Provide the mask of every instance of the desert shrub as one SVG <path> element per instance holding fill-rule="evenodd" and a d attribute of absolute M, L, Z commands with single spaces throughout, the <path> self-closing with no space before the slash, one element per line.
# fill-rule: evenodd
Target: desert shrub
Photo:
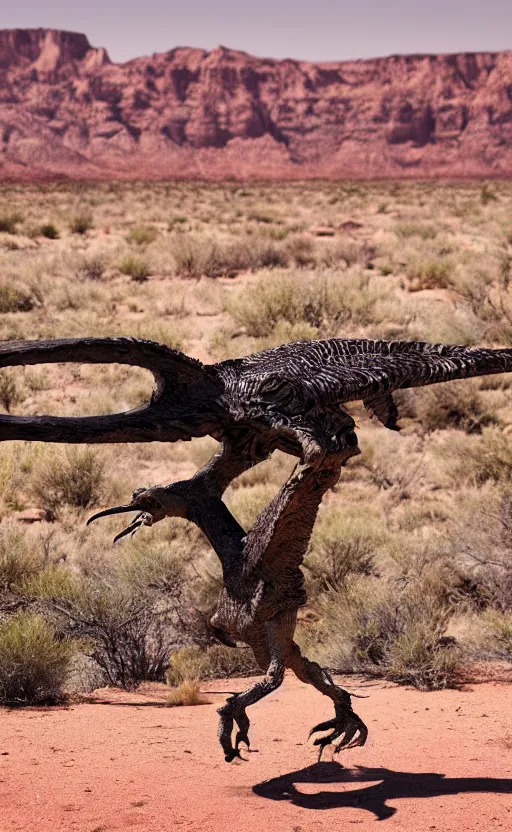
<path fill-rule="evenodd" d="M 316 256 L 315 245 L 312 239 L 302 234 L 290 236 L 286 244 L 286 252 L 294 263 L 300 267 L 312 266 L 316 264 Z"/>
<path fill-rule="evenodd" d="M 77 651 L 76 642 L 69 640 L 57 640 L 51 626 L 39 615 L 24 611 L 14 615 L 0 623 L 0 703 L 14 705 L 56 704 L 64 699 L 63 688 L 71 660 Z"/>
<path fill-rule="evenodd" d="M 121 272 L 130 276 L 135 282 L 145 282 L 151 274 L 151 270 L 148 262 L 143 258 L 136 256 L 128 255 L 122 259 L 119 265 L 119 268 Z"/>
<path fill-rule="evenodd" d="M 252 652 L 247 649 L 230 648 L 220 644 L 204 648 L 194 645 L 182 648 L 171 655 L 169 669 L 167 673 L 167 683 L 171 685 L 179 685 L 186 681 L 249 675 L 260 672 Z"/>
<path fill-rule="evenodd" d="M 437 236 L 439 229 L 433 224 L 408 221 L 410 222 L 399 222 L 395 227 L 395 232 L 400 239 L 408 239 L 414 237 L 419 237 L 424 240 L 432 240 Z"/>
<path fill-rule="evenodd" d="M 349 517 L 342 511 L 330 508 L 323 513 L 314 529 L 306 562 L 307 573 L 313 585 L 311 589 L 315 592 L 331 589 L 339 589 L 344 586 L 348 577 L 357 574 L 372 575 L 375 571 L 375 555 L 385 539 L 385 533 L 380 523 L 369 518 L 367 512 L 362 516 L 352 510 Z"/>
<path fill-rule="evenodd" d="M 42 553 L 28 534 L 13 522 L 6 521 L 0 525 L 0 594 L 14 588 L 30 577 L 38 573 L 44 567 L 44 558 Z"/>
<path fill-rule="evenodd" d="M 490 638 L 491 646 L 495 650 L 496 657 L 508 661 L 512 661 L 512 611 L 487 610 L 483 615 L 482 620 Z"/>
<path fill-rule="evenodd" d="M 0 403 L 9 414 L 13 406 L 20 403 L 24 400 L 25 395 L 21 387 L 18 382 L 16 373 L 13 368 L 6 368 L 0 371 Z"/>
<path fill-rule="evenodd" d="M 480 433 L 483 427 L 496 423 L 496 417 L 486 409 L 485 401 L 479 390 L 478 384 L 469 380 L 463 380 L 430 387 L 420 392 L 416 401 L 416 414 L 426 432 L 451 427 L 470 433 Z"/>
<path fill-rule="evenodd" d="M 70 220 L 70 229 L 72 233 L 83 235 L 93 227 L 93 216 L 91 212 L 87 210 L 82 210 L 73 215 Z"/>
<path fill-rule="evenodd" d="M 292 326 L 305 323 L 310 327 L 309 336 L 334 334 L 341 324 L 350 321 L 363 323 L 369 320 L 376 298 L 368 278 L 359 271 L 349 272 L 330 272 L 319 274 L 279 272 L 270 279 L 263 277 L 259 283 L 237 293 L 228 303 L 228 310 L 237 323 L 245 327 L 248 335 L 261 338 L 271 335 L 282 321 Z"/>
<path fill-rule="evenodd" d="M 48 519 L 55 519 L 60 508 L 64 505 L 80 508 L 86 508 L 97 503 L 101 499 L 105 478 L 105 462 L 95 449 L 89 448 L 70 448 L 63 451 L 43 455 L 36 465 L 31 482 L 32 492 L 46 512 Z"/>
<path fill-rule="evenodd" d="M 501 612 L 512 612 L 512 495 L 508 489 L 503 492 L 491 482 L 485 486 L 485 493 L 481 487 L 472 490 L 466 489 L 458 508 L 447 529 L 446 538 L 447 553 L 460 574 L 460 581 L 456 589 L 456 593 L 462 604 L 479 612 L 486 609 L 494 609 Z"/>
<path fill-rule="evenodd" d="M 460 437 L 452 436 L 446 441 L 442 441 L 436 449 L 439 454 L 440 460 L 453 484 L 458 485 L 462 483 L 473 485 L 481 485 L 487 482 L 494 482 L 508 485 L 512 479 L 512 446 L 509 437 L 505 435 L 497 428 L 490 426 L 483 429 L 480 435 L 468 437 Z"/>
<path fill-rule="evenodd" d="M 434 259 L 418 260 L 410 263 L 407 269 L 407 276 L 411 282 L 410 285 L 411 290 L 418 290 L 438 288 L 447 288 L 450 284 L 454 269 L 452 260 L 446 259 Z"/>
<path fill-rule="evenodd" d="M 388 583 L 372 577 L 361 576 L 352 578 L 349 585 L 337 590 L 332 589 L 319 600 L 320 618 L 315 635 L 316 642 L 324 645 L 322 657 L 333 669 L 363 672 L 371 676 L 380 677 L 403 684 L 411 684 L 420 689 L 430 690 L 448 687 L 456 683 L 460 659 L 458 649 L 443 638 L 451 611 L 449 604 L 449 585 L 445 586 L 443 581 L 410 576 L 405 582 L 392 581 Z"/>
<path fill-rule="evenodd" d="M 157 236 L 157 229 L 152 226 L 143 225 L 131 229 L 127 237 L 128 242 L 132 242 L 139 246 L 147 245 L 155 240 Z"/>
<path fill-rule="evenodd" d="M 41 225 L 39 230 L 41 235 L 42 236 L 48 239 L 58 239 L 59 233 L 57 227 L 52 223 L 46 223 Z"/>
<path fill-rule="evenodd" d="M 100 254 L 93 254 L 95 255 L 84 256 L 79 262 L 76 269 L 76 275 L 79 280 L 86 280 L 97 281 L 101 280 L 105 270 L 105 258 Z"/>
<path fill-rule="evenodd" d="M 32 310 L 37 305 L 37 299 L 29 288 L 22 285 L 15 285 L 13 278 L 9 280 L 0 282 L 0 313 L 27 312 Z"/>
<path fill-rule="evenodd" d="M 167 699 L 167 703 L 169 707 L 184 706 L 190 706 L 210 704 L 209 700 L 201 694 L 200 686 L 198 682 L 193 680 L 187 680 L 183 682 L 168 695 Z"/>
<path fill-rule="evenodd" d="M 17 225 L 23 222 L 23 216 L 16 212 L 15 213 L 7 214 L 0 215 L 0 232 L 15 234 Z"/>
<path fill-rule="evenodd" d="M 376 247 L 366 242 L 361 243 L 349 240 L 344 240 L 326 248 L 324 253 L 320 260 L 323 264 L 329 267 L 335 267 L 339 265 L 340 261 L 345 263 L 348 268 L 355 265 L 360 265 L 364 268 L 371 268 L 375 257 L 377 253 Z"/>
<path fill-rule="evenodd" d="M 176 227 L 187 223 L 189 219 L 183 215 L 173 215 L 170 219 L 168 223 L 168 230 L 171 231 Z"/>
<path fill-rule="evenodd" d="M 243 271 L 277 267 L 286 264 L 288 258 L 275 242 L 266 237 L 260 236 L 227 242 L 220 241 L 206 236 L 181 235 L 173 240 L 171 251 L 179 274 L 189 277 L 233 277 Z"/>
<path fill-rule="evenodd" d="M 110 684 L 127 689 L 135 688 L 144 680 L 163 680 L 169 664 L 170 655 L 184 640 L 183 633 L 190 629 L 190 610 L 187 617 L 182 619 L 181 611 L 184 607 L 183 590 L 188 577 L 173 550 L 156 547 L 152 563 L 148 552 L 143 558 L 139 549 L 131 549 L 108 561 L 97 560 L 83 563 L 80 573 L 61 565 L 50 565 L 37 574 L 26 578 L 22 583 L 20 591 L 26 599 L 40 606 L 54 619 L 62 634 L 83 638 L 82 649 L 101 669 Z"/>

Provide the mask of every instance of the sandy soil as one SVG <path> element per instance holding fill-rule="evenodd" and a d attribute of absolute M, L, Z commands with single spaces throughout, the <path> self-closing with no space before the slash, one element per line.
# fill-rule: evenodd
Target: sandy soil
<path fill-rule="evenodd" d="M 80 832 L 199 830 L 206 832 L 266 832 L 272 829 L 293 832 L 316 832 L 346 829 L 356 823 L 362 831 L 381 819 L 390 830 L 435 830 L 464 832 L 512 828 L 512 686 L 493 682 L 473 685 L 466 690 L 424 694 L 396 686 L 344 680 L 346 688 L 369 696 L 354 702 L 371 730 L 367 746 L 340 754 L 340 763 L 329 760 L 316 765 L 316 750 L 305 742 L 309 727 L 331 715 L 330 702 L 289 675 L 280 691 L 252 709 L 252 738 L 254 750 L 248 762 L 226 765 L 216 740 L 216 709 L 225 697 L 211 695 L 212 704 L 193 708 L 165 708 L 165 687 L 153 685 L 131 694 L 108 690 L 99 692 L 87 702 L 60 709 L 3 710 L 0 714 L 0 832 L 57 832 L 73 830 Z M 243 690 L 244 680 L 204 684 L 210 690 Z"/>

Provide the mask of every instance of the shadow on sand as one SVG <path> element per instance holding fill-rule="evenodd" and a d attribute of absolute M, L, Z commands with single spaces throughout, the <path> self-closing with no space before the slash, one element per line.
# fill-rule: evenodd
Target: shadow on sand
<path fill-rule="evenodd" d="M 384 768 L 357 767 L 352 769 L 345 768 L 337 762 L 323 762 L 256 784 L 253 788 L 255 795 L 273 800 L 288 800 L 298 806 L 308 809 L 327 809 L 353 807 L 366 810 L 374 814 L 378 820 L 384 820 L 394 815 L 397 809 L 387 805 L 387 801 L 403 798 L 424 798 L 461 793 L 483 793 L 512 794 L 512 779 L 483 778 L 446 778 L 443 774 L 398 772 Z M 378 780 L 375 785 L 344 791 L 317 791 L 313 793 L 305 793 L 297 789 L 296 784 L 301 783 L 323 784 L 344 783 L 366 783 Z"/>

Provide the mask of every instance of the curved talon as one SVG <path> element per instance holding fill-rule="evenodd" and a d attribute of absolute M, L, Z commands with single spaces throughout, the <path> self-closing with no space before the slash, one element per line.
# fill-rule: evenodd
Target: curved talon
<path fill-rule="evenodd" d="M 346 707 L 335 706 L 336 716 L 332 719 L 318 724 L 310 731 L 308 739 L 318 731 L 324 731 L 332 729 L 331 733 L 326 736 L 315 739 L 313 744 L 319 747 L 319 753 L 318 760 L 321 761 L 322 754 L 324 749 L 327 745 L 334 744 L 334 753 L 364 745 L 368 735 L 368 729 L 358 715 L 354 713 L 351 709 L 347 710 Z M 341 741 L 337 743 L 334 742 L 341 737 Z"/>

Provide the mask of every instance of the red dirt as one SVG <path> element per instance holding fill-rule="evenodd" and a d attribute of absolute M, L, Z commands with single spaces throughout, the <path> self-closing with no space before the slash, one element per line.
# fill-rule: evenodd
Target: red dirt
<path fill-rule="evenodd" d="M 221 46 L 212 51 L 181 47 L 116 65 L 103 48 L 92 48 L 84 34 L 49 29 L 0 30 L 0 180 L 190 178 L 221 180 L 228 177 L 266 179 L 339 178 L 424 178 L 511 177 L 512 173 L 512 52 L 393 56 L 371 60 L 321 63 L 261 58 Z"/>
<path fill-rule="evenodd" d="M 0 775 L 0 832 L 109 832 L 113 830 L 164 832 L 182 829 L 205 832 L 266 832 L 271 829 L 304 832 L 347 829 L 349 823 L 373 830 L 376 818 L 385 820 L 386 828 L 408 832 L 430 830 L 471 832 L 512 827 L 512 686 L 496 683 L 477 684 L 465 690 L 425 694 L 391 685 L 360 683 L 353 679 L 345 680 L 346 688 L 369 696 L 354 703 L 371 730 L 367 746 L 340 754 L 338 762 L 327 761 L 317 766 L 315 749 L 306 743 L 308 728 L 331 715 L 330 701 L 289 676 L 280 690 L 251 710 L 253 752 L 246 763 L 226 764 L 216 740 L 216 709 L 225 697 L 212 695 L 215 704 L 191 708 L 166 708 L 164 686 L 149 686 L 131 695 L 111 690 L 100 691 L 90 702 L 57 709 L 5 710 L 1 712 Z M 243 679 L 204 684 L 210 690 L 244 689 Z"/>

